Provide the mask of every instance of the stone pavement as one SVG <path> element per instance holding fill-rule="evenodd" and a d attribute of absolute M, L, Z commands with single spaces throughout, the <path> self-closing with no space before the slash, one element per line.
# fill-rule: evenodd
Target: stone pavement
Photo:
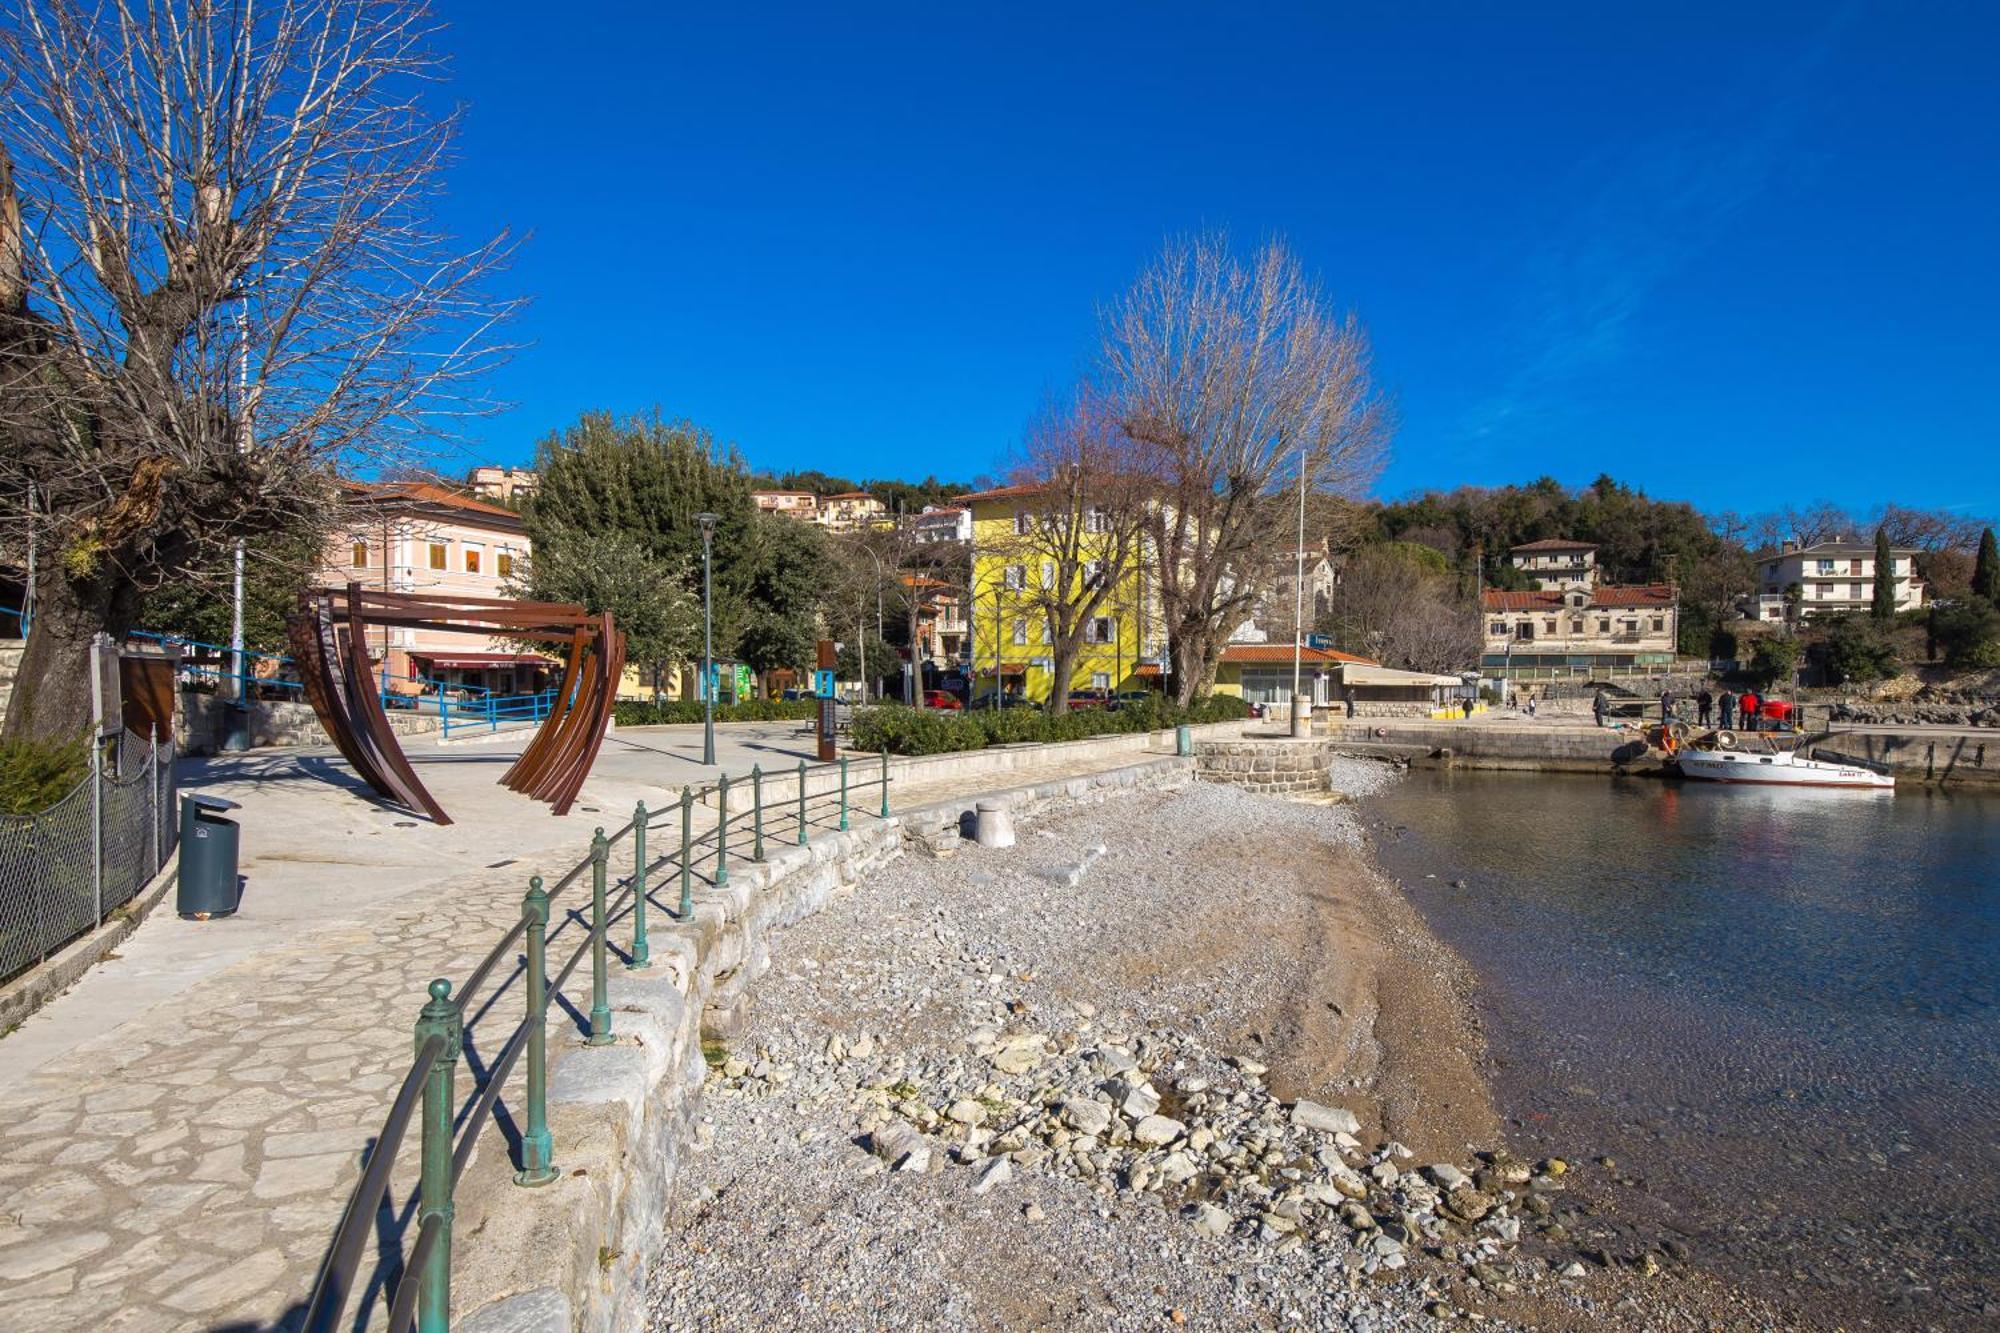
<path fill-rule="evenodd" d="M 622 825 L 636 799 L 663 806 L 679 783 L 705 774 L 686 754 L 686 727 L 633 732 L 587 784 L 576 817 L 562 819 L 496 785 L 514 744 L 413 748 L 421 773 L 460 822 L 438 829 L 364 798 L 337 758 L 323 752 L 264 752 L 188 764 L 184 785 L 243 800 L 245 903 L 237 917 L 196 924 L 159 910 L 120 952 L 0 1043 L 7 1079 L 0 1091 L 0 1329 L 250 1329 L 282 1324 L 307 1294 L 367 1148 L 411 1056 L 411 1027 L 430 977 L 461 979 L 515 918 L 530 873 L 556 879 L 585 853 L 591 824 Z M 518 988 L 474 1021 L 459 1094 L 520 1018 Z M 988 789 L 1124 766 L 1130 755 L 1082 763 L 1058 758 L 978 780 Z M 377 1227 L 392 1252 L 415 1180 L 413 1137 L 400 1156 L 391 1194 L 399 1213 Z M 732 734 L 731 750 L 791 764 L 789 727 Z M 900 806 L 964 794 L 944 778 L 893 793 Z M 565 957 L 583 931 L 573 923 L 552 934 L 552 957 Z M 668 875 L 653 879 L 657 902 L 672 901 Z M 554 1056 L 572 1044 L 568 1029 L 549 1043 Z M 566 988 L 588 996 L 587 967 Z M 575 889 L 557 907 L 587 903 Z M 487 1157 L 473 1171 L 507 1169 Z M 857 800 L 857 823 L 874 806 Z"/>

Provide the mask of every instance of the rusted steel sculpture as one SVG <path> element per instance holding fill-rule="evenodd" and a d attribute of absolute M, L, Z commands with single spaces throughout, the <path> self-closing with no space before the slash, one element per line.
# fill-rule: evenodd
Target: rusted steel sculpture
<path fill-rule="evenodd" d="M 609 613 L 593 615 L 577 605 L 370 590 L 351 582 L 343 589 L 307 590 L 287 629 L 306 695 L 331 739 L 362 779 L 383 796 L 444 824 L 453 822 L 414 773 L 389 724 L 368 651 L 367 629 L 385 626 L 488 634 L 567 647 L 562 680 L 549 712 L 523 752 L 500 780 L 511 789 L 551 803 L 556 814 L 566 815 L 593 764 L 611 713 L 624 663 L 624 641 Z"/>

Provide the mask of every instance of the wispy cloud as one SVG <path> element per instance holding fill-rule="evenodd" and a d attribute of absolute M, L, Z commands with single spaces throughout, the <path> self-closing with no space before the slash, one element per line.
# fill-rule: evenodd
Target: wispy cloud
<path fill-rule="evenodd" d="M 1791 143 L 1813 104 L 1815 76 L 1854 15 L 1852 5 L 1836 12 L 1801 58 L 1738 105 L 1755 108 L 1733 115 L 1721 107 L 1707 124 L 1595 156 L 1578 167 L 1580 206 L 1569 211 L 1528 258 L 1518 312 L 1503 339 L 1517 352 L 1516 366 L 1496 391 L 1474 405 L 1464 418 L 1465 431 L 1475 440 L 1511 432 L 1525 422 L 1561 414 L 1592 374 L 1627 355 L 1633 322 L 1660 289 L 1713 245 L 1735 215 L 1758 196 L 1787 165 Z"/>

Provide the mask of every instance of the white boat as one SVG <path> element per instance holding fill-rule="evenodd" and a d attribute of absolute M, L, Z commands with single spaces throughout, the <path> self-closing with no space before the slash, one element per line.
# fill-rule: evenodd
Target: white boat
<path fill-rule="evenodd" d="M 1729 783 L 1877 789 L 1894 789 L 1893 775 L 1840 756 L 1818 757 L 1805 742 L 1790 750 L 1778 749 L 1761 736 L 1740 738 L 1767 742 L 1765 746 L 1752 749 L 1739 748 L 1736 738 L 1723 733 L 1712 748 L 1686 748 L 1677 755 L 1680 770 L 1685 777 Z"/>

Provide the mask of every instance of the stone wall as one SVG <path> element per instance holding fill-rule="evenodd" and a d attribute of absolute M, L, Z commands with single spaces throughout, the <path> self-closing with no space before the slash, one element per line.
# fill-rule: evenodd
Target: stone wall
<path fill-rule="evenodd" d="M 1334 747 L 1326 740 L 1272 736 L 1229 741 L 1200 741 L 1195 746 L 1195 775 L 1202 781 L 1239 786 L 1261 794 L 1285 795 L 1329 790 L 1329 766 Z"/>
<path fill-rule="evenodd" d="M 660 922 L 652 934 L 652 966 L 640 972 L 614 967 L 609 987 L 615 1045 L 586 1049 L 567 1025 L 552 1046 L 549 1109 L 557 1180 L 538 1190 L 511 1183 L 510 1144 L 497 1125 L 489 1125 L 456 1200 L 453 1327 L 461 1333 L 547 1333 L 644 1327 L 647 1264 L 659 1254 L 682 1152 L 699 1134 L 705 1039 L 725 1038 L 739 1029 L 778 932 L 813 913 L 916 840 L 955 826 L 972 797 L 909 811 L 802 847 L 778 848 L 763 863 L 735 862 L 726 886 L 699 889 L 691 928 Z M 1017 821 L 1053 805 L 1102 798 L 1120 787 L 1185 781 L 1187 761 L 1164 757 L 1125 768 L 982 795 L 1007 800 Z"/>
<path fill-rule="evenodd" d="M 248 706 L 251 748 L 331 744 L 309 703 L 258 699 Z M 228 732 L 230 702 L 214 694 L 184 692 L 179 695 L 179 709 L 176 716 L 177 741 L 182 754 L 211 754 L 219 751 Z M 441 722 L 435 714 L 393 711 L 387 714 L 392 730 L 403 737 L 437 732 Z"/>

